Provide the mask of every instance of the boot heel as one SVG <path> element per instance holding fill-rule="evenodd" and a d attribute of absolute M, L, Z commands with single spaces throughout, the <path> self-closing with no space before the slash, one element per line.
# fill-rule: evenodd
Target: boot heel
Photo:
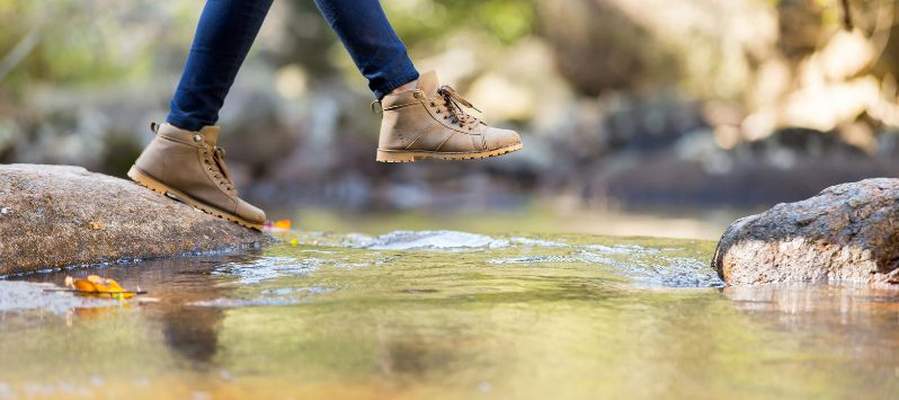
<path fill-rule="evenodd" d="M 169 189 L 168 187 L 145 174 L 135 166 L 132 166 L 127 173 L 127 176 L 133 181 L 162 195 L 168 195 Z"/>
<path fill-rule="evenodd" d="M 386 163 L 405 163 L 414 162 L 415 158 L 413 154 L 408 152 L 393 152 L 385 151 L 378 149 L 377 154 L 376 161 Z"/>

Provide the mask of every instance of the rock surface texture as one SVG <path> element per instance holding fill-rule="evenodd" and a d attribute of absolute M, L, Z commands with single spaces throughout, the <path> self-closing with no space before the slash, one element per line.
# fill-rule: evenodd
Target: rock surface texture
<path fill-rule="evenodd" d="M 125 180 L 90 172 L 80 167 L 20 164 L 0 165 L 0 275 L 28 272 L 49 268 L 116 261 L 121 259 L 169 256 L 222 249 L 259 247 L 271 240 L 266 234 L 244 228 L 197 211 L 185 205 L 166 198 Z"/>
<path fill-rule="evenodd" d="M 800 202 L 778 205 L 763 213 L 742 218 L 734 222 L 724 234 L 717 247 L 712 266 L 729 285 L 746 285 L 783 282 L 856 282 L 899 287 L 899 179 L 878 178 L 834 186 L 826 189 L 816 196 Z"/>

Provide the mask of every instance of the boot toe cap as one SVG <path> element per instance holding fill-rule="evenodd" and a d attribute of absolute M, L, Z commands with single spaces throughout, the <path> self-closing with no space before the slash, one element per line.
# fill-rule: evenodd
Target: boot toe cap
<path fill-rule="evenodd" d="M 239 200 L 237 205 L 236 214 L 249 222 L 255 223 L 260 225 L 266 223 L 266 216 L 265 212 L 261 209 L 246 202 L 242 200 Z"/>
<path fill-rule="evenodd" d="M 520 136 L 517 132 L 511 130 L 505 129 L 492 128 L 488 131 L 487 138 L 487 145 L 489 150 L 493 150 L 510 147 L 522 144 Z"/>

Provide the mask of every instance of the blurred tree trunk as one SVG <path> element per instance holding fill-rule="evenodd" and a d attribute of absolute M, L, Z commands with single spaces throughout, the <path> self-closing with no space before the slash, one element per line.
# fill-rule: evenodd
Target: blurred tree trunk
<path fill-rule="evenodd" d="M 674 54 L 654 37 L 651 32 L 634 21 L 611 3 L 592 0 L 543 1 L 538 3 L 539 32 L 549 41 L 556 52 L 559 72 L 583 95 L 595 96 L 607 90 L 633 89 L 641 86 L 675 83 L 679 77 L 679 63 Z"/>

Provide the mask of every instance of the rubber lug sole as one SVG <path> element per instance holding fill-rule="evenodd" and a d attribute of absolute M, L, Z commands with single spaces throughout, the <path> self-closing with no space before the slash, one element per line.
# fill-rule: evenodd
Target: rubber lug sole
<path fill-rule="evenodd" d="M 500 156 L 522 149 L 523 145 L 520 143 L 491 151 L 475 152 L 449 152 L 427 151 L 385 150 L 378 149 L 377 154 L 376 161 L 386 163 L 409 163 L 421 159 L 456 160 L 465 160 L 482 159 Z"/>
<path fill-rule="evenodd" d="M 181 202 L 207 214 L 232 222 L 251 229 L 262 231 L 263 225 L 247 221 L 237 216 L 201 202 L 182 192 L 172 188 L 144 173 L 135 166 L 131 166 L 127 174 L 128 177 L 138 184 L 162 195 L 177 201 Z"/>

